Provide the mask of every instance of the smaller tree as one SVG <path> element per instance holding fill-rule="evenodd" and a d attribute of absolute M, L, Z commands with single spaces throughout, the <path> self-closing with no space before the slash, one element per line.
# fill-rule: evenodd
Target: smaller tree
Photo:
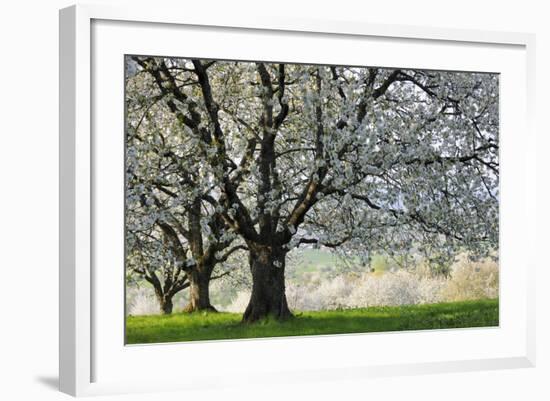
<path fill-rule="evenodd" d="M 182 263 L 178 260 L 169 237 L 160 230 L 152 226 L 148 230 L 132 231 L 129 236 L 127 243 L 129 247 L 127 251 L 127 281 L 136 280 L 144 280 L 152 285 L 162 313 L 169 314 L 173 312 L 173 299 L 176 294 L 190 286 L 187 274 Z"/>
<path fill-rule="evenodd" d="M 127 114 L 126 137 L 126 211 L 128 242 L 136 241 L 135 235 L 145 233 L 156 238 L 155 244 L 163 244 L 167 258 L 178 272 L 185 275 L 190 292 L 189 301 L 186 311 L 207 310 L 216 311 L 210 301 L 209 288 L 210 280 L 229 273 L 225 272 L 213 277 L 214 269 L 223 266 L 232 254 L 244 248 L 242 242 L 235 241 L 237 235 L 231 231 L 222 217 L 225 210 L 219 206 L 220 193 L 215 191 L 212 184 L 213 179 L 211 169 L 199 162 L 208 149 L 197 149 L 196 144 L 188 140 L 188 134 L 182 129 L 170 110 L 171 100 L 158 89 L 153 77 L 140 71 L 144 62 L 137 56 L 126 60 L 131 68 L 128 73 L 126 85 L 126 108 Z M 165 268 L 162 259 L 153 258 L 161 270 Z M 159 100 L 167 100 L 166 104 Z M 136 252 L 142 251 L 139 247 Z"/>

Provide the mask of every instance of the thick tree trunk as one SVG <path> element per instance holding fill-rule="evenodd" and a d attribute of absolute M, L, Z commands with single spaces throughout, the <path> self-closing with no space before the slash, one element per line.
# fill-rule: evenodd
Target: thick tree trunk
<path fill-rule="evenodd" d="M 160 307 L 161 313 L 164 314 L 171 314 L 173 310 L 173 305 L 172 296 L 165 294 L 164 294 L 160 291 L 156 289 L 156 294 Z"/>
<path fill-rule="evenodd" d="M 161 305 L 161 309 L 163 314 L 171 314 L 173 309 L 173 304 L 171 296 L 169 299 L 165 299 L 165 300 Z"/>
<path fill-rule="evenodd" d="M 204 267 L 199 270 L 195 270 L 190 274 L 188 275 L 190 283 L 190 296 L 189 303 L 184 310 L 185 312 L 208 311 L 216 312 L 216 309 L 210 304 L 209 287 L 211 276 L 211 269 L 205 268 Z"/>
<path fill-rule="evenodd" d="M 189 303 L 184 310 L 185 312 L 204 311 L 216 311 L 214 307 L 210 304 L 209 291 L 209 285 L 212 272 L 214 268 L 214 261 L 204 248 L 201 224 L 201 197 L 196 197 L 193 202 L 192 206 L 189 210 L 188 230 L 190 235 L 189 242 L 191 252 L 197 264 L 188 275 L 190 286 L 190 298 Z"/>
<path fill-rule="evenodd" d="M 249 260 L 253 281 L 253 287 L 250 301 L 243 315 L 243 322 L 250 323 L 268 317 L 272 317 L 278 320 L 284 320 L 292 316 L 287 303 L 285 291 L 285 277 L 284 273 L 286 252 L 281 248 L 276 248 L 265 246 L 249 244 Z"/>

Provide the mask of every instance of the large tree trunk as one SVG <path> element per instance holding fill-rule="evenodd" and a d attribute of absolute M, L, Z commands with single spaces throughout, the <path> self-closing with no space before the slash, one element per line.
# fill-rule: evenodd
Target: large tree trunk
<path fill-rule="evenodd" d="M 249 261 L 253 280 L 253 284 L 251 298 L 243 316 L 243 322 L 250 323 L 268 317 L 272 317 L 278 320 L 284 320 L 292 316 L 287 303 L 285 291 L 285 276 L 284 276 L 286 252 L 281 248 L 276 248 L 259 245 L 249 244 Z"/>
<path fill-rule="evenodd" d="M 190 296 L 189 303 L 184 310 L 185 312 L 206 311 L 211 311 L 215 312 L 217 310 L 210 304 L 209 287 L 212 269 L 204 267 L 200 267 L 202 268 L 194 270 L 188 275 L 190 283 Z"/>

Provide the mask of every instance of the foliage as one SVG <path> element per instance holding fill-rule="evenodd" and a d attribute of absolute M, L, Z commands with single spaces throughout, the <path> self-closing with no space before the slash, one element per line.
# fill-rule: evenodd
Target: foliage
<path fill-rule="evenodd" d="M 360 305 L 366 306 L 379 305 L 397 305 L 420 304 L 439 302 L 445 301 L 440 295 L 442 288 L 446 285 L 446 280 L 439 278 L 423 278 L 406 271 L 400 271 L 393 273 L 387 273 L 379 277 L 364 275 L 360 277 L 359 283 L 348 295 L 346 302 L 347 307 L 356 307 Z"/>
<path fill-rule="evenodd" d="M 443 288 L 442 297 L 449 301 L 458 301 L 485 298 L 497 298 L 499 295 L 499 269 L 495 262 L 489 259 L 473 262 L 462 254 L 459 260 L 453 267 L 452 272 L 452 280 Z"/>
<path fill-rule="evenodd" d="M 421 264 L 415 269 L 375 274 L 366 272 L 343 274 L 330 278 L 324 278 L 317 273 L 317 277 L 313 276 L 304 282 L 289 280 L 286 291 L 291 310 L 307 311 L 317 311 L 350 308 L 360 308 L 374 306 L 391 306 L 434 303 L 493 298 L 498 298 L 498 264 L 490 259 L 471 261 L 464 255 L 452 266 L 450 276 L 434 276 Z M 243 290 L 237 294 L 236 298 L 225 310 L 233 312 L 242 312 L 246 304 L 245 300 L 249 298 L 249 290 Z"/>
<path fill-rule="evenodd" d="M 448 276 L 435 275 L 428 263 L 421 259 L 407 269 L 400 268 L 392 263 L 392 259 L 377 254 L 372 259 L 376 267 L 373 271 L 357 265 L 352 271 L 347 265 L 341 266 L 341 259 L 328 252 L 321 250 L 298 250 L 288 255 L 292 262 L 288 267 L 287 288 L 287 299 L 292 310 L 320 310 L 387 305 L 401 305 L 498 298 L 499 286 L 498 280 L 499 272 L 498 263 L 490 258 L 474 261 L 461 254 L 456 262 L 448 267 L 450 271 Z M 231 274 L 213 282 L 211 286 L 212 303 L 219 310 L 237 313 L 241 312 L 246 308 L 250 295 L 251 278 L 248 269 L 234 267 Z M 127 288 L 127 304 L 131 315 L 155 314 L 159 307 L 157 299 L 150 287 L 130 285 Z M 174 309 L 181 312 L 187 301 L 187 293 L 183 292 L 174 298 Z"/>
<path fill-rule="evenodd" d="M 140 283 L 126 286 L 126 314 L 134 316 L 139 315 L 153 315 L 162 313 L 161 307 L 158 296 L 156 295 L 153 287 L 145 284 L 146 283 Z M 179 311 L 183 310 L 188 305 L 189 299 L 187 292 L 180 292 L 174 296 L 173 301 L 174 310 Z"/>
<path fill-rule="evenodd" d="M 250 304 L 244 318 L 254 320 L 269 312 L 287 315 L 284 288 L 284 272 L 288 252 L 300 246 L 335 248 L 341 255 L 353 255 L 353 263 L 367 267 L 374 252 L 388 253 L 399 266 L 406 267 L 415 262 L 408 257 L 420 253 L 433 270 L 449 275 L 446 269 L 457 253 L 465 251 L 479 259 L 498 248 L 499 146 L 498 75 L 482 73 L 205 60 L 162 57 L 130 57 L 127 80 L 127 248 L 141 253 L 152 239 L 161 240 L 170 251 L 174 261 L 155 263 L 155 253 L 145 252 L 153 267 L 169 266 L 171 271 L 184 271 L 188 280 L 204 270 L 208 279 L 215 266 L 224 264 L 233 251 L 249 250 L 257 305 Z M 384 275 L 381 282 L 362 280 L 383 295 L 380 302 L 417 303 L 429 298 L 423 285 L 437 291 L 435 280 L 416 283 L 400 272 L 391 280 Z M 341 307 L 343 294 L 350 294 L 346 277 L 336 277 L 319 285 L 318 292 L 333 292 L 336 296 L 327 298 L 325 307 Z M 269 290 L 258 283 L 271 283 Z"/>
<path fill-rule="evenodd" d="M 375 307 L 364 309 L 316 312 L 305 312 L 294 318 L 282 322 L 271 320 L 264 320 L 254 324 L 241 324 L 241 315 L 233 313 L 216 313 L 198 312 L 191 314 L 181 314 L 150 316 L 132 316 L 127 318 L 126 342 L 130 344 L 206 340 L 269 337 L 372 332 L 477 327 L 498 326 L 498 300 L 472 301 L 412 306 L 386 307 Z"/>

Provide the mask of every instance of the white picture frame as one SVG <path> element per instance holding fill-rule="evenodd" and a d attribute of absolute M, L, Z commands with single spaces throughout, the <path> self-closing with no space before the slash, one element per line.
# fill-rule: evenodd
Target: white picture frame
<path fill-rule="evenodd" d="M 60 373 L 60 391 L 76 396 L 100 394 L 204 388 L 233 385 L 244 372 L 259 383 L 275 376 L 279 381 L 318 380 L 490 369 L 529 367 L 535 364 L 535 314 L 534 273 L 537 252 L 527 252 L 535 244 L 535 135 L 533 127 L 534 99 L 534 34 L 492 32 L 391 25 L 373 25 L 366 22 L 311 20 L 248 15 L 240 17 L 212 12 L 207 15 L 187 15 L 181 10 L 131 7 L 123 8 L 79 4 L 60 11 Z M 494 72 L 504 72 L 502 97 L 516 87 L 519 94 L 513 106 L 517 113 L 504 113 L 513 109 L 506 98 L 501 101 L 504 120 L 502 162 L 504 171 L 501 240 L 516 246 L 501 256 L 503 263 L 521 261 L 522 272 L 514 278 L 504 269 L 501 280 L 501 324 L 500 328 L 361 335 L 328 336 L 293 339 L 245 340 L 127 347 L 105 329 L 112 318 L 117 326 L 124 317 L 118 311 L 123 300 L 121 286 L 102 283 L 109 278 L 94 271 L 99 260 L 114 253 L 97 253 L 94 243 L 108 216 L 101 206 L 110 200 L 96 193 L 106 193 L 97 178 L 121 161 L 120 143 L 96 142 L 93 129 L 105 129 L 104 123 L 115 124 L 117 110 L 122 110 L 120 86 L 113 85 L 113 98 L 101 90 L 110 79 L 102 70 L 123 53 L 173 55 L 169 45 L 156 49 L 145 43 L 141 52 L 133 45 L 126 48 L 120 44 L 138 41 L 144 29 L 148 29 L 148 36 L 182 34 L 188 29 L 206 38 L 209 34 L 233 34 L 252 39 L 255 34 L 284 36 L 294 40 L 329 41 L 336 37 L 342 43 L 365 40 L 395 46 L 405 43 L 415 52 L 430 51 L 421 46 L 436 46 L 441 55 L 449 55 L 449 61 L 441 60 L 436 68 L 475 69 L 477 64 L 472 59 L 453 64 L 451 54 L 463 51 L 494 52 L 481 57 Z M 141 377 L 130 369 L 140 361 L 148 365 L 168 358 L 176 352 L 194 360 L 200 352 L 212 358 L 219 354 L 228 359 L 241 359 L 236 366 L 222 363 L 217 370 L 183 379 L 159 372 Z M 379 349 L 385 344 L 404 351 L 400 358 L 371 354 L 373 360 L 362 360 L 360 354 L 340 357 L 338 351 L 349 345 L 371 347 L 374 342 Z M 288 369 L 283 359 L 277 359 L 272 368 L 249 365 L 268 355 L 273 358 L 285 352 L 301 355 Z M 414 352 L 406 353 L 408 343 L 412 348 L 435 343 L 433 355 L 420 359 Z M 102 287 L 102 296 L 114 305 L 112 317 L 97 297 L 97 287 Z M 437 350 L 439 337 L 457 346 L 446 354 Z M 394 63 L 408 63 L 406 52 L 386 59 L 384 66 Z M 510 134 L 512 128 L 521 130 L 525 143 L 519 147 Z M 289 47 L 287 59 L 293 60 L 304 50 L 296 44 L 293 53 Z M 106 108 L 115 114 L 106 119 L 95 120 Z M 315 359 L 321 348 L 326 354 L 324 363 Z M 120 203 L 111 212 L 120 217 Z M 523 191 L 513 191 L 514 184 L 521 184 Z M 96 108 L 98 95 L 104 102 Z M 121 183 L 114 178 L 108 185 Z M 98 65 L 96 57 L 107 62 Z M 519 259 L 523 251 L 530 256 Z M 469 343 L 475 350 L 465 350 Z"/>

